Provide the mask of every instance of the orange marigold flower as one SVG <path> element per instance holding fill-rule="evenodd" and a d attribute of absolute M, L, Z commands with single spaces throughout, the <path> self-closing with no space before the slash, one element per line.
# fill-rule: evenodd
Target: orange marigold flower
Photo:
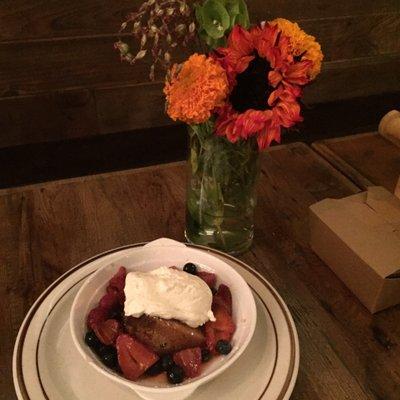
<path fill-rule="evenodd" d="M 189 124 L 198 124 L 207 121 L 215 108 L 223 105 L 229 90 L 227 77 L 224 69 L 214 60 L 203 55 L 194 54 L 182 65 L 174 65 L 171 70 L 166 82 L 164 89 L 167 101 L 167 113 L 174 121 L 179 120 Z"/>
<path fill-rule="evenodd" d="M 315 39 L 315 37 L 307 34 L 300 28 L 298 24 L 282 18 L 277 18 L 269 23 L 273 25 L 277 25 L 285 36 L 289 37 L 291 44 L 294 56 L 301 56 L 301 60 L 307 60 L 312 61 L 313 65 L 310 69 L 309 77 L 312 81 L 320 73 L 323 55 L 320 44 Z"/>

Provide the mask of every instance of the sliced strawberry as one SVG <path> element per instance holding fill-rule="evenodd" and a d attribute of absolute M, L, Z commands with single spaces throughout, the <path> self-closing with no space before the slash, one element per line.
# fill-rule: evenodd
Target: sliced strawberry
<path fill-rule="evenodd" d="M 106 294 L 100 299 L 99 306 L 109 311 L 118 305 L 119 305 L 120 300 L 118 291 L 112 288 L 110 289 L 112 290 L 108 290 Z"/>
<path fill-rule="evenodd" d="M 173 359 L 175 363 L 179 366 L 183 368 L 185 375 L 190 378 L 193 378 L 200 375 L 201 369 L 202 358 L 201 354 L 201 350 L 198 346 L 194 348 L 189 348 L 178 352 L 173 355 Z"/>
<path fill-rule="evenodd" d="M 107 292 L 109 292 L 111 288 L 113 288 L 117 290 L 123 303 L 125 299 L 124 291 L 125 283 L 126 276 L 127 272 L 125 267 L 120 267 L 117 273 L 113 276 L 109 282 L 108 289 L 107 287 Z"/>
<path fill-rule="evenodd" d="M 232 341 L 231 340 L 236 328 L 232 318 L 224 306 L 218 305 L 213 307 L 213 311 L 216 321 L 212 322 L 210 321 L 206 323 L 204 329 L 206 340 L 205 339 L 207 349 L 216 355 L 215 345 L 220 340 Z"/>
<path fill-rule="evenodd" d="M 225 308 L 229 314 L 230 315 L 232 315 L 232 297 L 231 292 L 228 286 L 221 284 L 221 286 L 220 284 L 216 293 L 213 297 L 213 306 L 221 306 Z"/>
<path fill-rule="evenodd" d="M 105 345 L 110 345 L 114 344 L 120 332 L 120 326 L 119 322 L 113 319 L 109 319 L 94 326 L 93 329 L 98 339 Z"/>
<path fill-rule="evenodd" d="M 96 326 L 103 322 L 107 319 L 108 312 L 109 311 L 99 306 L 96 307 L 90 311 L 87 317 L 87 324 L 88 328 L 92 329 Z"/>
<path fill-rule="evenodd" d="M 236 327 L 231 316 L 228 312 L 224 306 L 216 306 L 213 308 L 213 312 L 216 319 L 216 321 L 212 322 L 214 330 L 227 332 L 233 334 L 236 328 Z"/>
<path fill-rule="evenodd" d="M 108 285 L 116 288 L 119 290 L 123 290 L 125 285 L 125 281 L 126 275 L 127 273 L 126 268 L 121 266 L 116 274 L 111 278 Z"/>
<path fill-rule="evenodd" d="M 216 343 L 220 340 L 222 340 L 230 342 L 232 338 L 232 333 L 231 333 L 224 331 L 214 331 L 215 333 L 215 343 Z"/>
<path fill-rule="evenodd" d="M 125 300 L 125 295 L 124 291 L 120 291 L 114 287 L 110 286 L 108 286 L 106 290 L 107 290 L 107 293 L 117 297 L 120 305 L 123 305 Z"/>
<path fill-rule="evenodd" d="M 215 351 L 215 347 L 217 342 L 215 333 L 215 329 L 213 327 L 212 322 L 207 322 L 204 327 L 205 339 L 206 348 L 211 352 L 214 353 Z"/>
<path fill-rule="evenodd" d="M 125 377 L 130 380 L 136 380 L 150 367 L 159 359 L 158 355 L 150 350 L 141 343 L 129 335 L 126 334 L 122 334 L 117 337 L 116 344 L 119 365 Z"/>
<path fill-rule="evenodd" d="M 197 273 L 198 276 L 205 281 L 210 288 L 214 288 L 216 283 L 217 278 L 215 274 L 203 271 L 201 271 Z"/>

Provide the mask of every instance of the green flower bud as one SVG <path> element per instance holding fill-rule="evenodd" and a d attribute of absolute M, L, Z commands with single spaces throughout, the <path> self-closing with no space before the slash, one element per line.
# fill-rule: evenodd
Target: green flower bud
<path fill-rule="evenodd" d="M 206 32 L 210 37 L 214 39 L 218 39 L 224 36 L 225 31 L 230 27 L 230 17 L 226 9 L 221 1 L 215 0 L 206 0 L 203 6 L 197 8 L 196 13 L 197 18 L 200 25 Z"/>

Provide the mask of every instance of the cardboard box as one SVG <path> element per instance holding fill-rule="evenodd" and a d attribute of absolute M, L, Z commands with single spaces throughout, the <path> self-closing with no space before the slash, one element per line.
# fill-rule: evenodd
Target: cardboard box
<path fill-rule="evenodd" d="M 400 200 L 400 175 L 395 189 L 395 196 L 397 196 Z"/>
<path fill-rule="evenodd" d="M 333 199 L 326 199 L 315 204 L 310 207 L 310 243 L 313 250 L 337 275 L 372 313 L 400 303 L 400 200 L 383 187 L 370 187 L 368 191 L 337 200 Z"/>
<path fill-rule="evenodd" d="M 397 145 L 400 146 L 400 111 L 392 110 L 385 115 L 381 120 L 379 124 L 378 131 L 383 136 Z"/>

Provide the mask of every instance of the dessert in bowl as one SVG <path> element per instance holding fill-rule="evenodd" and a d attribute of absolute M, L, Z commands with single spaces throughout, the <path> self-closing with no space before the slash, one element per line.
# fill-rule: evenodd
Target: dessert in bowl
<path fill-rule="evenodd" d="M 220 259 L 204 251 L 187 247 L 183 244 L 166 239 L 159 239 L 107 266 L 100 269 L 87 279 L 75 298 L 71 311 L 70 324 L 74 343 L 87 362 L 104 376 L 132 389 L 142 398 L 150 400 L 165 399 L 178 400 L 187 398 L 197 387 L 214 378 L 235 362 L 247 346 L 254 332 L 256 320 L 255 302 L 250 289 L 241 276 L 230 266 Z"/>

